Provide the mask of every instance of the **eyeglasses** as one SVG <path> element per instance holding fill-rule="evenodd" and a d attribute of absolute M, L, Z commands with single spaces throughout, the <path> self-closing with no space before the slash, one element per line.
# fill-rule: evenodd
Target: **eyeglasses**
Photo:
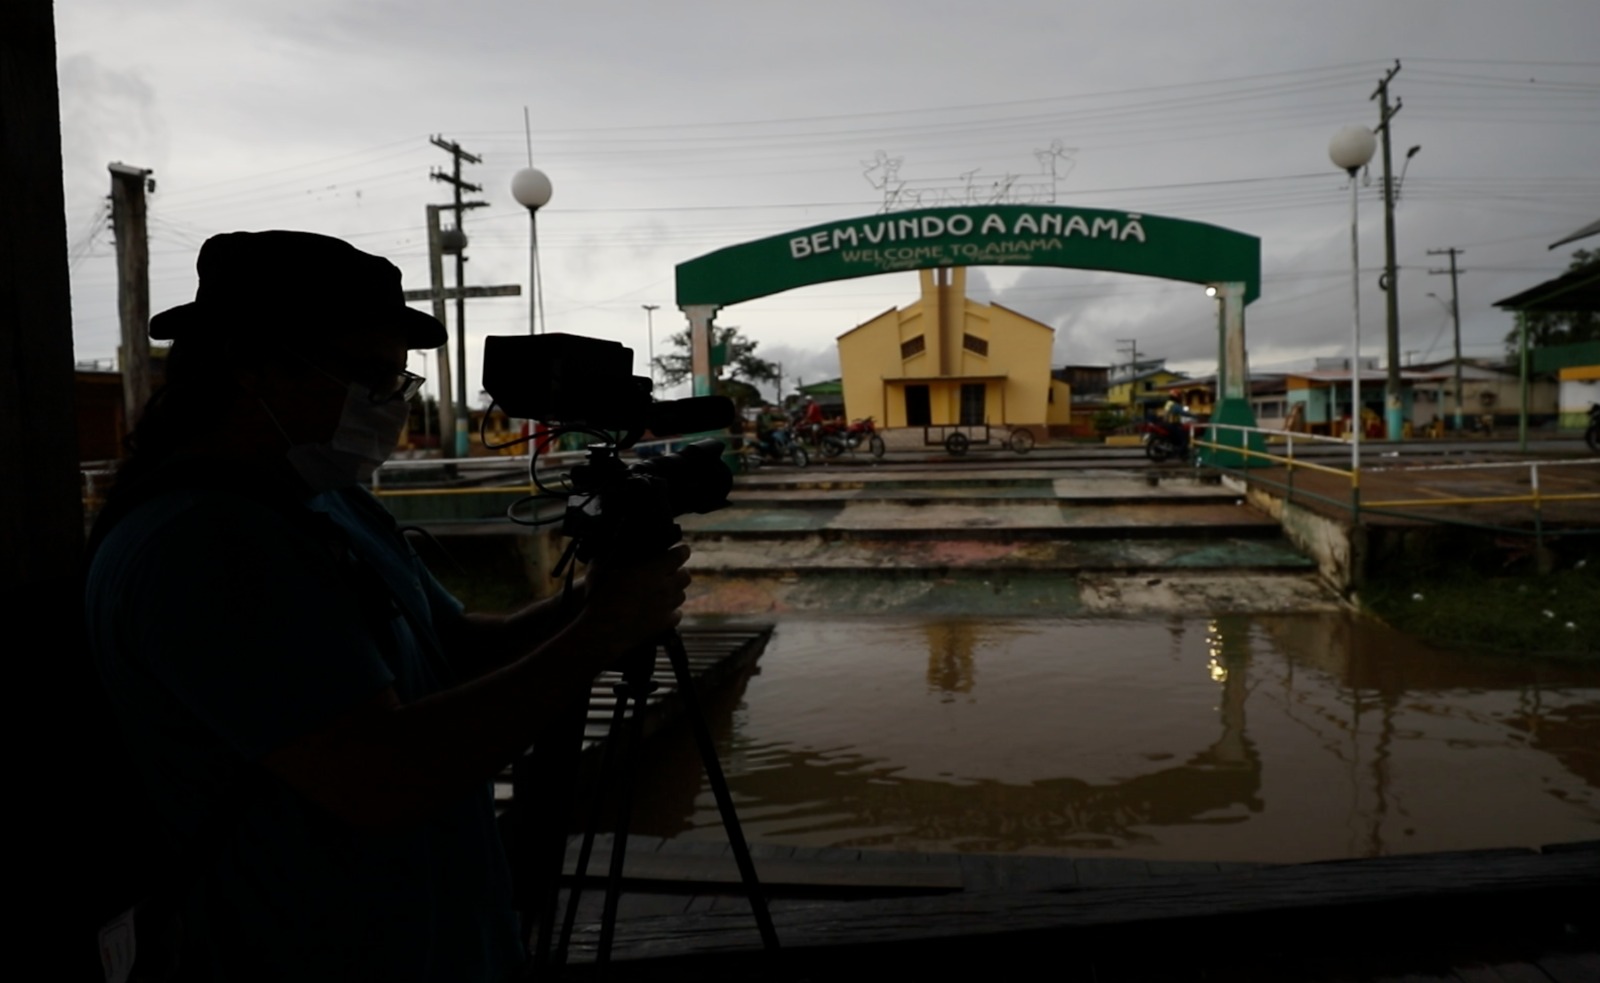
<path fill-rule="evenodd" d="M 409 401 L 418 394 L 426 381 L 424 376 L 402 369 L 395 378 L 396 384 L 395 388 L 386 394 L 382 391 L 375 388 L 370 391 L 369 398 L 375 404 Z"/>
<path fill-rule="evenodd" d="M 373 366 L 367 370 L 352 373 L 353 378 L 368 388 L 368 398 L 373 405 L 409 401 L 419 393 L 426 381 L 425 377 L 411 372 L 403 368 L 398 370 Z M 345 381 L 338 376 L 308 359 L 297 355 L 298 359 L 340 385 L 346 385 Z"/>

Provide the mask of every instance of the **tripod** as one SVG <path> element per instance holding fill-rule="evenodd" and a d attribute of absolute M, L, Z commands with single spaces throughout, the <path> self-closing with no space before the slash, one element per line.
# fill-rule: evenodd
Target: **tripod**
<path fill-rule="evenodd" d="M 657 645 L 665 648 L 704 769 L 718 808 L 765 950 L 775 954 L 779 943 L 708 727 L 700 708 L 682 639 L 676 631 L 670 631 L 657 642 L 630 653 L 621 666 L 623 680 L 613 686 L 616 701 L 604 749 L 592 812 L 584 834 L 559 938 L 555 938 L 555 913 L 559 898 L 559 876 L 565 857 L 565 824 L 544 833 L 555 843 L 543 852 L 547 877 L 536 897 L 539 904 L 534 962 L 535 971 L 554 969 L 564 965 L 575 926 L 582 882 L 586 875 L 606 789 L 611 784 L 625 730 L 627 759 L 617 795 L 617 828 L 613 842 L 596 957 L 601 973 L 609 963 L 623 874 L 629 826 L 643 738 L 643 710 L 649 695 L 659 688 L 653 677 Z M 524 784 L 515 780 L 514 803 L 530 801 L 522 797 Z M 569 779 L 575 777 L 576 750 L 565 770 Z M 630 704 L 635 708 L 631 720 L 626 716 Z M 575 738 L 567 747 L 575 749 L 579 742 Z"/>

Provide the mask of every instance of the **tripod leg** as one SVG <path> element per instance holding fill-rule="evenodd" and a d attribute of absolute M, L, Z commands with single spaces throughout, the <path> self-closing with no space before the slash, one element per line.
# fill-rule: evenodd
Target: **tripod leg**
<path fill-rule="evenodd" d="M 634 700 L 634 713 L 630 723 L 623 779 L 617 798 L 617 816 L 599 939 L 596 954 L 596 965 L 602 975 L 608 963 L 614 935 L 634 795 L 643 740 L 644 707 L 649 694 L 657 687 L 650 677 L 653 673 L 656 647 L 652 644 L 630 656 L 624 670 L 624 681 L 618 688 L 620 701 L 624 692 Z"/>
<path fill-rule="evenodd" d="M 586 710 L 580 707 L 548 729 L 535 743 L 533 750 L 513 763 L 512 831 L 514 867 L 513 875 L 526 930 L 536 935 L 534 966 L 544 966 L 548 958 L 559 892 L 559 882 L 565 854 L 568 817 L 563 806 L 550 804 L 549 788 L 565 789 L 575 787 Z"/>
<path fill-rule="evenodd" d="M 613 686 L 616 702 L 602 754 L 602 759 L 590 814 L 583 837 L 572 886 L 570 890 L 561 932 L 554 956 L 554 965 L 558 967 L 565 964 L 574 929 L 584 881 L 586 877 L 596 832 L 601 818 L 605 791 L 609 784 L 616 756 L 616 746 L 622 737 L 628 700 L 626 686 Z M 541 953 L 547 953 L 548 941 L 541 936 Z M 541 958 L 537 964 L 542 966 L 546 964 Z"/>
<path fill-rule="evenodd" d="M 682 640 L 676 631 L 672 631 L 663 640 L 674 672 L 679 694 L 683 702 L 707 777 L 717 803 L 733 854 L 765 948 L 771 953 L 779 948 L 779 941 L 727 785 L 708 726 L 700 709 Z"/>

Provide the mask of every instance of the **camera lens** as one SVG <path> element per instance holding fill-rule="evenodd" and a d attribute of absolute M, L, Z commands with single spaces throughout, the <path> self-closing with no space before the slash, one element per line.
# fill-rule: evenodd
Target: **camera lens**
<path fill-rule="evenodd" d="M 732 475 L 721 459 L 725 449 L 723 442 L 713 439 L 704 439 L 690 443 L 678 452 L 633 465 L 630 470 L 651 479 L 665 497 L 666 504 L 672 515 L 709 512 L 724 506 L 732 486 Z"/>

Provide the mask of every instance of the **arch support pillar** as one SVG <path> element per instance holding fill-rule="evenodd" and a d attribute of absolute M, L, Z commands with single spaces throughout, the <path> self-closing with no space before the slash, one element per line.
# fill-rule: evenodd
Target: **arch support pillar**
<path fill-rule="evenodd" d="M 719 305 L 691 304 L 681 308 L 689 322 L 692 378 L 693 382 L 692 395 L 697 396 L 712 395 L 711 331 Z"/>
<path fill-rule="evenodd" d="M 1216 397 L 1212 419 L 1214 423 L 1254 427 L 1256 422 L 1250 402 L 1250 386 L 1245 331 L 1245 310 L 1246 285 L 1241 282 L 1214 283 L 1218 310 L 1219 354 Z M 1200 456 L 1204 463 L 1231 468 L 1263 467 L 1267 462 L 1240 452 L 1245 449 L 1261 452 L 1265 450 L 1265 439 L 1259 434 L 1246 434 L 1236 431 L 1217 431 L 1214 442 L 1240 450 L 1208 450 Z"/>

